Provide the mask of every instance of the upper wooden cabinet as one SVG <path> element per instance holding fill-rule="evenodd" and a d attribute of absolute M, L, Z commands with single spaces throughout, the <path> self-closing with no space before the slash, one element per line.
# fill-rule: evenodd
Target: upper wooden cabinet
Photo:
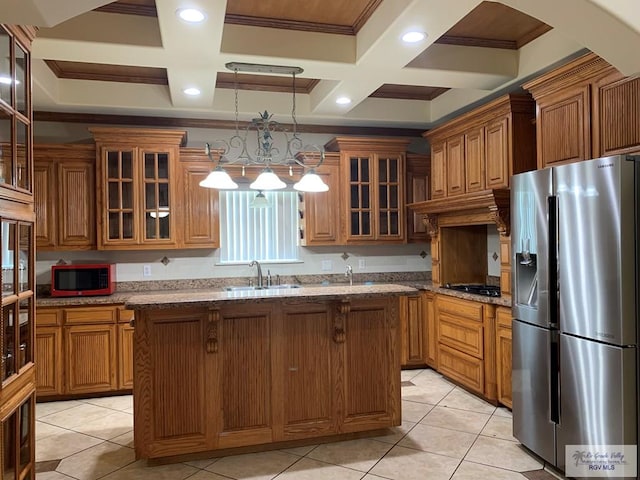
<path fill-rule="evenodd" d="M 212 168 L 212 163 L 201 148 L 181 148 L 178 172 L 179 181 L 178 188 L 178 197 L 179 201 L 174 210 L 178 213 L 178 220 L 182 226 L 179 230 L 180 236 L 179 241 L 181 247 L 188 248 L 219 248 L 220 244 L 219 213 L 219 193 L 217 189 L 206 188 L 199 186 L 200 181 L 206 178 Z"/>
<path fill-rule="evenodd" d="M 325 159 L 320 167 L 316 168 L 316 172 L 329 187 L 328 192 L 308 193 L 302 193 L 300 204 L 300 244 L 306 246 L 337 245 L 343 244 L 343 238 L 340 219 L 341 215 L 340 174 L 340 155 L 336 152 L 325 152 Z"/>
<path fill-rule="evenodd" d="M 412 153 L 406 153 L 406 204 L 428 200 L 430 196 L 430 156 Z M 429 240 L 425 225 L 420 216 L 407 208 L 406 214 L 407 236 L 407 242 L 428 242 Z"/>
<path fill-rule="evenodd" d="M 95 248 L 96 242 L 95 209 L 95 145 L 55 144 L 39 144 L 34 147 L 34 199 L 36 215 L 36 240 L 38 249 L 43 250 L 88 249 Z"/>
<path fill-rule="evenodd" d="M 640 144 L 640 78 L 626 78 L 611 65 L 592 52 L 524 84 L 523 87 L 531 92 L 537 103 L 537 142 L 538 168 L 635 151 Z"/>
<path fill-rule="evenodd" d="M 388 243 L 404 243 L 406 238 L 405 223 L 405 197 L 404 190 L 406 149 L 409 141 L 405 139 L 372 138 L 360 137 L 337 137 L 324 146 L 328 151 L 340 151 L 340 168 L 342 180 L 341 190 L 344 200 L 341 208 L 344 214 L 345 244 L 365 244 L 373 242 Z"/>
<path fill-rule="evenodd" d="M 431 142 L 432 176 L 431 174 L 432 199 L 450 197 L 492 189 L 509 188 L 511 175 L 536 168 L 535 148 L 534 103 L 529 95 L 506 95 L 428 131 L 423 135 Z"/>
<path fill-rule="evenodd" d="M 166 248 L 177 244 L 176 178 L 179 147 L 186 139 L 185 131 L 144 129 L 102 128 L 89 128 L 96 142 L 98 172 L 97 177 L 98 249 L 141 249 Z"/>

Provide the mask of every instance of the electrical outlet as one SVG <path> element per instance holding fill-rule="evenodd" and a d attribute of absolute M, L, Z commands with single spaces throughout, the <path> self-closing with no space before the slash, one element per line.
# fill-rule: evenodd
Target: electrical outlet
<path fill-rule="evenodd" d="M 358 268 L 361 269 L 365 269 L 365 259 L 359 259 L 358 262 Z"/>
<path fill-rule="evenodd" d="M 143 276 L 145 277 L 149 277 L 152 275 L 151 272 L 151 266 L 149 265 L 144 265 L 143 268 Z"/>
<path fill-rule="evenodd" d="M 332 269 L 332 261 L 330 260 L 323 260 L 321 263 L 321 267 L 322 271 L 331 271 Z"/>

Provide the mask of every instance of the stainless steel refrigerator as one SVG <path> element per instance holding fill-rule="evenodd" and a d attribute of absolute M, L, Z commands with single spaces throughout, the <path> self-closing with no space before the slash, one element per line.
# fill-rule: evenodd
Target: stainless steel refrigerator
<path fill-rule="evenodd" d="M 570 445 L 632 445 L 637 450 L 639 425 L 638 400 L 638 331 L 640 215 L 640 155 L 618 155 L 515 175 L 512 182 L 511 203 L 513 286 L 513 434 L 528 448 L 558 469 L 565 471 L 565 446 Z"/>

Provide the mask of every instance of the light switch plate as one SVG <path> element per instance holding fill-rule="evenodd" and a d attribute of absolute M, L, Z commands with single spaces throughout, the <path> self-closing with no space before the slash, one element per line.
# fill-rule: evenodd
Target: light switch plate
<path fill-rule="evenodd" d="M 332 269 L 332 261 L 330 260 L 323 260 L 321 263 L 321 267 L 322 271 L 331 271 Z"/>
<path fill-rule="evenodd" d="M 359 259 L 358 262 L 358 268 L 360 269 L 364 269 L 366 265 L 365 264 L 365 259 Z"/>
<path fill-rule="evenodd" d="M 143 276 L 146 277 L 150 277 L 151 275 L 151 266 L 149 265 L 144 265 L 143 268 Z"/>

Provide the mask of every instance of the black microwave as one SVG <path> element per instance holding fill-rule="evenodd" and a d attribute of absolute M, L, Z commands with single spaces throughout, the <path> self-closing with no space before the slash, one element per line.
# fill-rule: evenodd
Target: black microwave
<path fill-rule="evenodd" d="M 109 295 L 115 293 L 116 279 L 116 268 L 115 264 L 72 264 L 68 265 L 55 265 L 51 267 L 51 295 L 55 297 L 76 296 L 88 296 Z"/>

